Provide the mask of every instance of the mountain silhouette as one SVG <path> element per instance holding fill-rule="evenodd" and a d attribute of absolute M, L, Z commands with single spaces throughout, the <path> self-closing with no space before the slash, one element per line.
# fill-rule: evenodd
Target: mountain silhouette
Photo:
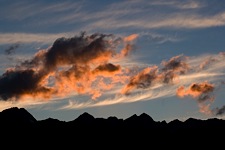
<path fill-rule="evenodd" d="M 128 118 L 124 120 L 124 124 L 125 122 L 126 126 L 132 127 L 136 128 L 134 127 L 151 127 L 155 125 L 153 124 L 157 123 L 148 115 L 144 113 L 143 113 L 139 116 L 138 116 L 135 114 Z"/>
<path fill-rule="evenodd" d="M 85 112 L 73 120 L 69 121 L 61 121 L 57 119 L 52 118 L 48 118 L 43 120 L 36 120 L 26 109 L 22 108 L 12 107 L 13 108 L 6 109 L 0 112 L 0 129 L 2 129 L 1 136 L 7 139 L 12 138 L 19 139 L 24 135 L 28 141 L 41 136 L 42 141 L 45 142 L 49 141 L 49 139 L 60 142 L 65 141 L 72 141 L 70 142 L 79 141 L 83 141 L 88 139 L 97 140 L 97 136 L 106 143 L 110 144 L 109 142 L 112 140 L 117 140 L 117 142 L 121 142 L 125 139 L 129 139 L 129 143 L 136 143 L 139 139 L 139 143 L 148 143 L 151 138 L 152 143 L 153 141 L 163 143 L 168 143 L 168 140 L 178 141 L 186 143 L 186 140 L 193 143 L 199 143 L 200 139 L 201 140 L 207 141 L 218 140 L 222 138 L 214 138 L 219 136 L 217 134 L 224 135 L 225 131 L 225 120 L 221 119 L 213 118 L 207 120 L 203 120 L 192 118 L 190 118 L 185 121 L 181 121 L 177 119 L 171 121 L 167 123 L 166 121 L 154 121 L 151 116 L 145 113 L 138 115 L 135 114 L 126 119 L 119 119 L 115 116 L 111 116 L 107 118 L 94 118 L 90 113 Z M 112 139 L 112 137 L 116 137 L 116 139 Z"/>
<path fill-rule="evenodd" d="M 1 122 L 0 126 L 4 128 L 11 128 L 13 129 L 18 128 L 16 129 L 23 128 L 34 127 L 36 125 L 37 121 L 28 111 L 23 108 L 12 107 L 12 108 L 7 109 L 3 110 L 0 114 L 0 122 Z"/>
<path fill-rule="evenodd" d="M 3 110 L 0 114 L 0 122 L 1 122 L 0 126 L 9 127 L 16 127 L 18 128 L 26 126 L 27 127 L 45 128 L 68 127 L 73 126 L 82 127 L 86 127 L 99 128 L 104 126 L 108 127 L 131 128 L 155 128 L 188 129 L 193 129 L 197 128 L 198 129 L 213 128 L 220 129 L 225 128 L 225 120 L 222 119 L 212 118 L 206 120 L 202 120 L 193 118 L 190 118 L 185 121 L 181 121 L 177 119 L 171 121 L 167 123 L 166 121 L 154 121 L 150 115 L 143 113 L 139 116 L 135 114 L 125 119 L 119 119 L 115 116 L 111 116 L 107 118 L 94 118 L 90 113 L 85 112 L 73 120 L 69 121 L 61 121 L 57 119 L 52 118 L 48 118 L 43 120 L 37 120 L 24 108 L 13 107 Z"/>

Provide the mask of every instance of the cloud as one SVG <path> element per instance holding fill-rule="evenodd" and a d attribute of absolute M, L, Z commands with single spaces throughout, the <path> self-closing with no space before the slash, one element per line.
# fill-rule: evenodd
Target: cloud
<path fill-rule="evenodd" d="M 183 9 L 194 9 L 201 8 L 205 6 L 203 3 L 200 3 L 196 1 L 189 1 L 187 2 L 182 4 L 178 4 L 177 7 Z"/>
<path fill-rule="evenodd" d="M 157 66 L 149 67 L 146 68 L 141 71 L 137 74 L 131 77 L 131 78 L 128 84 L 122 89 L 121 93 L 124 94 L 129 94 L 130 91 L 141 88 L 147 88 L 157 83 L 163 83 L 168 84 L 172 83 L 174 78 L 178 77 L 180 74 L 184 74 L 189 70 L 189 66 L 188 65 L 185 61 L 186 57 L 185 57 L 181 55 L 173 57 L 170 60 L 166 61 L 162 61 L 161 65 L 164 66 L 160 69 L 159 70 Z"/>
<path fill-rule="evenodd" d="M 4 21 L 18 21 L 18 20 L 26 22 L 26 26 L 33 27 L 37 27 L 44 26 L 52 29 L 53 26 L 58 29 L 61 24 L 68 25 L 68 27 L 75 26 L 77 30 L 92 31 L 104 31 L 124 29 L 148 29 L 171 28 L 183 28 L 187 29 L 206 28 L 220 26 L 225 26 L 224 11 L 218 11 L 211 13 L 203 13 L 200 11 L 211 7 L 208 3 L 204 2 L 194 1 L 154 1 L 140 0 L 142 1 L 130 1 L 110 2 L 97 5 L 97 9 L 93 9 L 92 4 L 85 1 L 77 2 L 64 2 L 56 3 L 58 2 L 44 4 L 43 2 L 36 2 L 32 3 L 28 2 L 19 2 L 3 7 L 1 15 Z M 25 26 L 24 22 L 20 22 L 21 26 Z M 156 8 L 160 8 L 161 11 L 155 11 Z M 11 13 L 8 13 L 9 9 Z"/>
<path fill-rule="evenodd" d="M 140 37 L 147 42 L 150 43 L 150 42 L 153 43 L 161 44 L 167 42 L 177 42 L 182 40 L 180 37 L 179 39 L 175 36 L 171 36 L 165 35 L 154 33 L 147 32 L 143 32 L 139 34 Z"/>
<path fill-rule="evenodd" d="M 219 13 L 212 16 L 206 16 L 198 14 L 188 14 L 182 13 L 178 14 L 172 13 L 161 17 L 160 14 L 157 19 L 148 18 L 146 19 L 135 18 L 129 19 L 124 19 L 122 20 L 114 18 L 109 18 L 105 20 L 99 20 L 91 23 L 86 27 L 84 28 L 100 29 L 100 28 L 105 29 L 109 29 L 130 28 L 148 29 L 169 28 L 184 28 L 188 29 L 205 28 L 221 26 L 225 26 L 225 12 L 221 12 L 223 13 Z"/>
<path fill-rule="evenodd" d="M 190 83 L 188 88 L 186 88 L 182 85 L 178 87 L 176 92 L 177 96 L 182 98 L 188 96 L 192 97 L 193 98 L 197 101 L 199 107 L 199 111 L 202 113 L 209 115 L 218 115 L 223 113 L 223 107 L 219 108 L 219 107 L 211 109 L 210 107 L 215 100 L 215 91 L 219 89 L 220 89 L 220 85 L 222 85 L 224 81 L 223 80 L 225 66 L 223 62 L 225 57 L 223 52 L 218 53 L 220 54 L 214 55 L 206 55 L 189 61 L 192 71 L 197 72 L 205 72 L 205 75 L 201 74 L 201 78 L 205 78 L 202 75 L 204 75 L 206 80 L 205 81 L 199 82 L 201 81 L 197 80 L 193 82 L 193 79 L 183 84 L 188 85 L 187 83 Z M 209 72 L 210 72 L 212 76 L 213 74 L 218 76 L 219 77 L 211 79 L 209 75 Z M 188 80 L 183 77 L 181 77 L 181 80 Z M 210 83 L 207 80 L 211 80 L 209 81 L 216 83 L 214 84 Z M 199 75 L 197 74 L 192 77 L 195 78 Z M 192 81 L 192 83 L 189 82 Z"/>
<path fill-rule="evenodd" d="M 3 18 L 11 20 L 24 20 L 30 18 L 36 17 L 40 15 L 51 14 L 56 14 L 69 11 L 73 11 L 75 8 L 79 8 L 79 7 L 81 4 L 81 2 L 73 2 L 73 3 L 66 1 L 68 2 L 59 2 L 47 3 L 43 3 L 40 1 L 31 2 L 27 1 L 19 1 L 17 2 L 11 3 L 10 5 L 6 5 L 4 8 L 3 6 L 1 12 L 0 16 Z M 10 13 L 7 12 L 11 11 L 10 12 Z"/>
<path fill-rule="evenodd" d="M 159 84 L 153 85 L 148 88 L 141 88 L 141 89 L 130 92 L 131 93 L 127 95 L 121 94 L 119 93 L 122 87 L 118 87 L 114 93 L 110 94 L 104 93 L 108 95 L 106 95 L 95 101 L 84 101 L 85 98 L 83 96 L 82 98 L 74 97 L 69 98 L 68 103 L 69 104 L 65 104 L 58 109 L 81 109 L 85 108 L 94 107 L 104 106 L 117 104 L 126 103 L 130 103 L 142 101 L 149 101 L 153 100 L 166 99 L 168 98 L 176 95 L 176 89 L 183 84 L 187 82 L 190 83 L 194 81 L 198 81 L 202 79 L 212 78 L 216 78 L 222 75 L 214 74 L 201 74 L 195 75 L 195 72 L 194 74 L 182 75 L 179 77 L 184 77 L 185 75 L 185 81 L 182 79 L 176 79 L 180 81 L 181 82 L 174 82 L 177 84 Z M 207 109 L 208 105 L 200 105 L 198 104 L 200 108 L 202 106 L 201 110 Z"/>
<path fill-rule="evenodd" d="M 71 34 L 67 33 L 53 34 L 37 33 L 39 34 L 29 33 L 0 33 L 0 44 L 4 44 L 19 43 L 35 43 L 33 42 L 40 43 L 47 43 L 49 44 L 55 41 L 58 37 L 68 36 Z"/>
<path fill-rule="evenodd" d="M 34 105 L 40 105 L 48 103 L 46 100 L 50 99 L 54 100 L 59 99 L 64 101 L 70 99 L 68 104 L 59 109 L 73 109 L 111 105 L 121 103 L 128 103 L 146 100 L 153 100 L 159 98 L 171 97 L 177 95 L 181 97 L 189 96 L 195 99 L 200 110 L 200 112 L 208 114 L 219 114 L 224 111 L 217 108 L 215 110 L 210 108 L 215 99 L 215 94 L 222 82 L 225 74 L 224 53 L 214 54 L 192 57 L 188 57 L 181 54 L 163 61 L 158 65 L 145 65 L 129 60 L 129 56 L 135 48 L 135 40 L 140 36 L 137 34 L 132 34 L 125 37 L 121 36 L 116 36 L 112 34 L 106 34 L 96 33 L 88 35 L 85 31 L 77 36 L 67 38 L 63 37 L 55 40 L 51 47 L 39 51 L 32 57 L 23 61 L 11 68 L 8 68 L 0 77 L 0 91 L 1 103 L 6 102 L 8 107 L 9 102 L 25 105 L 24 100 L 29 100 L 28 106 L 32 104 L 32 98 L 34 101 Z M 124 59 L 126 59 L 127 63 L 123 63 Z M 45 103 L 38 103 L 43 100 Z M 79 96 L 82 98 L 76 100 Z M 132 65 L 128 64 L 132 62 Z"/>
<path fill-rule="evenodd" d="M 217 107 L 213 109 L 213 113 L 216 115 L 223 115 L 225 112 L 225 105 L 223 105 L 223 106 L 219 108 L 220 107 Z"/>
<path fill-rule="evenodd" d="M 225 12 L 221 11 L 214 13 L 214 15 L 206 14 L 201 13 L 201 11 L 196 11 L 190 12 L 189 9 L 193 9 L 200 10 L 204 7 L 212 7 L 206 3 L 202 3 L 195 1 L 188 1 L 184 2 L 172 1 L 166 2 L 168 1 L 140 1 L 138 2 L 134 1 L 130 3 L 128 2 L 121 3 L 117 3 L 109 5 L 108 8 L 97 13 L 93 13 L 92 15 L 87 17 L 91 17 L 100 16 L 97 14 L 102 13 L 101 17 L 95 20 L 88 21 L 86 26 L 84 28 L 88 30 L 105 29 L 110 30 L 131 28 L 132 29 L 148 29 L 171 28 L 182 28 L 187 29 L 206 28 L 220 26 L 225 26 L 225 21 L 224 16 Z M 166 10 L 162 11 L 155 12 L 154 9 L 157 5 L 161 10 Z M 109 18 L 108 14 L 104 16 L 104 13 L 111 14 Z M 170 9 L 170 7 L 179 8 L 177 9 Z M 153 14 L 150 18 L 148 14 Z M 170 11 L 168 14 L 168 8 Z"/>
<path fill-rule="evenodd" d="M 210 97 L 208 94 L 214 91 L 214 85 L 210 84 L 206 82 L 202 82 L 204 83 L 195 83 L 191 84 L 187 90 L 186 90 L 184 86 L 180 86 L 177 90 L 177 95 L 181 97 L 187 96 L 189 95 L 193 97 L 193 98 L 197 98 L 198 103 L 199 102 L 203 102 L 211 98 Z"/>
<path fill-rule="evenodd" d="M 5 50 L 5 54 L 8 55 L 12 55 L 10 54 L 15 53 L 15 51 L 18 47 L 19 49 L 20 44 L 19 46 L 19 43 L 17 43 L 12 45 L 6 49 Z"/>
<path fill-rule="evenodd" d="M 48 99 L 54 96 L 58 96 L 68 94 L 75 92 L 82 94 L 90 94 L 94 100 L 101 95 L 101 91 L 105 89 L 110 89 L 114 83 L 121 82 L 118 78 L 122 79 L 126 76 L 115 76 L 122 73 L 120 65 L 115 65 L 109 62 L 114 57 L 121 55 L 116 46 L 120 44 L 125 47 L 133 41 L 136 37 L 130 36 L 122 38 L 113 36 L 112 34 L 101 34 L 97 33 L 89 36 L 82 32 L 81 35 L 70 38 L 58 38 L 49 49 L 41 50 L 36 53 L 33 58 L 24 61 L 13 68 L 8 68 L 6 72 L 0 77 L 0 96 L 2 100 L 19 100 L 25 97 L 41 98 Z M 102 76 L 108 79 L 106 84 Z M 112 85 L 108 86 L 106 85 L 112 83 Z"/>
<path fill-rule="evenodd" d="M 215 102 L 215 96 L 216 92 L 223 81 L 225 73 L 225 66 L 223 62 L 224 60 L 222 53 L 212 55 L 207 55 L 195 57 L 188 57 L 181 55 L 175 56 L 166 61 L 165 59 L 159 66 L 155 65 L 147 67 L 140 69 L 144 66 L 131 71 L 128 75 L 128 80 L 121 85 L 117 86 L 109 92 L 105 92 L 103 96 L 95 101 L 86 101 L 80 100 L 76 97 L 72 97 L 69 99 L 69 103 L 59 108 L 62 109 L 80 109 L 84 108 L 110 105 L 122 103 L 128 103 L 140 101 L 146 101 L 159 99 L 171 97 L 176 95 L 181 98 L 187 97 L 189 96 L 195 100 L 196 100 L 200 112 L 207 115 L 212 115 L 216 114 L 216 109 L 219 111 L 218 107 L 214 110 L 210 108 L 213 102 Z M 206 63 L 202 69 L 199 69 L 200 64 L 203 64 L 208 58 L 212 59 L 216 59 L 218 60 L 211 63 Z M 170 82 L 164 82 L 167 72 L 173 72 L 177 77 L 169 76 Z"/>
<path fill-rule="evenodd" d="M 173 1 L 175 0 L 167 1 L 163 0 L 159 0 L 157 1 L 150 1 L 149 3 L 150 5 L 167 6 L 176 8 L 181 9 L 194 9 L 201 8 L 206 5 L 203 3 L 201 3 L 197 1 Z"/>
<path fill-rule="evenodd" d="M 129 94 L 130 92 L 131 91 L 135 89 L 142 88 L 147 88 L 151 86 L 153 81 L 157 78 L 157 71 L 158 71 L 156 66 L 152 67 L 150 67 L 146 68 L 140 72 L 136 75 L 132 77 L 131 78 L 128 84 L 122 89 L 121 93 L 124 94 Z"/>
<path fill-rule="evenodd" d="M 209 67 L 210 65 L 211 64 L 219 60 L 216 60 L 218 59 L 211 57 L 209 57 L 204 60 L 206 61 L 204 61 L 200 64 L 199 69 L 205 69 L 205 67 Z"/>
<path fill-rule="evenodd" d="M 105 64 L 100 65 L 93 70 L 92 72 L 93 74 L 97 74 L 99 75 L 103 74 L 103 76 L 107 75 L 108 73 L 109 75 L 110 76 L 115 73 L 119 72 L 121 70 L 121 66 L 120 65 L 116 65 L 109 63 Z"/>
<path fill-rule="evenodd" d="M 188 89 L 184 89 L 186 88 L 183 86 L 178 87 L 177 92 L 176 92 L 179 97 L 191 96 L 191 97 L 195 98 L 198 103 L 200 110 L 200 112 L 207 114 L 212 114 L 210 108 L 209 110 L 210 105 L 214 100 L 215 98 L 213 94 L 213 92 L 215 89 L 215 85 L 211 84 L 207 82 L 204 82 L 200 83 L 194 83 L 189 86 Z M 210 102 L 209 104 L 205 104 L 206 102 Z"/>
<path fill-rule="evenodd" d="M 102 97 L 102 99 L 95 101 L 88 101 L 84 102 L 84 101 L 72 98 L 73 99 L 69 99 L 68 103 L 58 109 L 80 109 L 94 107 L 106 106 L 110 105 L 127 103 L 131 103 L 141 101 L 145 101 L 154 100 L 158 98 L 163 98 L 170 97 L 174 95 L 174 91 L 170 87 L 169 90 L 167 86 L 158 85 L 160 86 L 155 86 L 151 87 L 148 89 L 144 89 L 140 92 L 135 93 L 135 92 L 128 95 L 119 94 L 107 96 L 106 98 Z"/>

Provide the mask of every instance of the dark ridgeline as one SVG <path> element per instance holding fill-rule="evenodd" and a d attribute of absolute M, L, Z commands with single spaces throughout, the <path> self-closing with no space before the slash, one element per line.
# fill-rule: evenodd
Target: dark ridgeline
<path fill-rule="evenodd" d="M 26 110 L 24 108 L 20 108 L 14 107 L 13 108 L 2 110 L 4 111 L 0 112 L 0 122 L 1 122 L 0 126 L 7 129 L 13 128 L 11 129 L 32 128 L 36 125 L 38 121 Z"/>
<path fill-rule="evenodd" d="M 183 122 L 176 119 L 168 123 L 165 121 L 155 121 L 148 115 L 144 113 L 139 116 L 135 114 L 130 117 L 126 119 L 118 119 L 117 117 L 99 118 L 95 118 L 91 115 L 86 112 L 82 114 L 74 120 L 68 121 L 61 121 L 57 119 L 50 118 L 43 120 L 36 120 L 29 112 L 22 108 L 13 107 L 0 112 L 0 122 L 1 136 L 11 138 L 17 139 L 25 135 L 30 141 L 34 138 L 41 137 L 40 140 L 44 141 L 48 141 L 48 139 L 52 139 L 57 140 L 62 142 L 64 140 L 74 141 L 79 140 L 79 141 L 86 140 L 103 140 L 114 139 L 118 143 L 122 142 L 128 139 L 130 143 L 136 142 L 141 139 L 142 141 L 149 142 L 153 140 L 159 142 L 163 144 L 169 140 L 175 141 L 179 140 L 184 142 L 199 142 L 199 140 L 209 141 L 213 140 L 218 139 L 218 135 L 224 135 L 225 131 L 225 120 L 215 118 L 206 120 L 202 120 L 190 118 Z"/>

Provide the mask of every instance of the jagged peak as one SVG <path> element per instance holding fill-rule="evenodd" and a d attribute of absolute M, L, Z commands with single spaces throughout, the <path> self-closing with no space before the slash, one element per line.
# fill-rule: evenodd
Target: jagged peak
<path fill-rule="evenodd" d="M 172 123 L 179 123 L 183 122 L 178 119 L 173 119 L 175 120 L 171 120 L 169 123 L 171 124 Z"/>
<path fill-rule="evenodd" d="M 138 117 L 137 114 L 133 114 L 133 115 L 129 117 L 126 119 L 124 120 L 129 120 L 134 119 Z"/>
<path fill-rule="evenodd" d="M 5 122 L 3 121 L 10 122 L 14 122 L 18 121 L 27 122 L 36 122 L 37 120 L 24 108 L 13 107 L 6 109 L 1 112 L 0 113 L 0 121 Z M 108 120 L 108 121 L 113 123 L 119 121 L 122 123 L 124 121 L 129 124 L 130 123 L 135 125 L 136 123 L 139 124 L 143 124 L 147 125 L 151 124 L 155 122 L 150 115 L 149 115 L 145 113 L 139 114 L 141 115 L 134 114 L 130 117 L 124 120 L 123 119 L 118 119 L 117 117 L 113 116 L 111 116 L 106 119 L 102 118 L 100 121 Z M 213 124 L 219 124 L 220 122 L 224 124 L 224 120 L 222 119 L 215 118 L 211 118 L 207 120 L 196 119 L 194 118 L 190 118 L 185 121 L 181 121 L 177 119 L 175 119 L 169 122 L 170 126 L 174 126 L 175 127 L 180 125 L 191 126 L 198 126 L 202 124 L 202 123 Z M 74 120 L 72 121 L 79 122 L 88 123 L 88 124 L 93 122 L 95 123 L 99 121 L 99 119 L 94 117 L 90 114 L 87 112 L 85 112 L 82 114 Z M 39 121 L 54 122 L 64 122 L 57 119 L 52 118 L 48 118 L 44 120 L 39 120 Z M 168 124 L 164 121 L 160 122 L 157 123 L 159 123 Z"/>
<path fill-rule="evenodd" d="M 38 121 L 24 108 L 13 107 L 9 108 L 8 108 L 4 110 L 0 113 L 1 114 L 1 118 L 5 120 L 18 120 L 23 121 L 21 120 L 25 121 L 34 122 Z"/>
<path fill-rule="evenodd" d="M 88 112 L 84 112 L 84 113 L 77 117 L 75 120 L 94 120 L 95 118 L 90 114 Z"/>
<path fill-rule="evenodd" d="M 143 113 L 138 117 L 144 118 L 149 120 L 154 121 L 152 117 L 145 113 Z"/>

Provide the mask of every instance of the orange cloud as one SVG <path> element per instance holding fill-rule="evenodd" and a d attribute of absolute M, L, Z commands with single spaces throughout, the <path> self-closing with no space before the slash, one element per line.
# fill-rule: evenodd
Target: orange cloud
<path fill-rule="evenodd" d="M 123 51 L 130 51 L 134 48 L 129 46 L 131 43 L 138 35 L 131 35 L 121 40 L 122 38 L 104 34 L 93 34 L 89 36 L 83 33 L 79 36 L 75 36 L 71 38 L 58 38 L 51 47 L 45 50 L 42 50 L 36 53 L 33 58 L 24 61 L 15 67 L 16 68 L 9 69 L 0 77 L 0 98 L 4 100 L 9 100 L 14 99 L 18 100 L 24 97 L 42 98 L 47 99 L 53 96 L 62 96 L 73 93 L 84 94 L 90 94 L 94 100 L 100 96 L 101 96 L 102 92 L 111 88 L 118 82 L 123 82 L 127 78 L 124 74 L 121 66 L 110 63 L 111 59 L 122 53 L 125 57 L 126 55 Z M 119 53 L 117 47 L 120 42 L 117 41 L 122 41 L 126 50 L 122 49 Z"/>
<path fill-rule="evenodd" d="M 123 38 L 124 46 L 124 47 L 121 51 L 121 53 L 117 56 L 122 58 L 124 57 L 127 56 L 131 53 L 131 51 L 135 49 L 135 47 L 132 43 L 138 36 L 138 34 L 134 34 L 130 35 L 126 37 Z"/>
<path fill-rule="evenodd" d="M 200 83 L 194 83 L 190 85 L 186 90 L 184 86 L 179 86 L 176 92 L 177 96 L 181 97 L 190 96 L 193 98 L 195 98 L 199 105 L 200 111 L 202 113 L 207 114 L 211 114 L 211 110 L 209 109 L 210 105 L 214 100 L 215 98 L 212 94 L 215 88 L 214 85 L 207 82 L 204 82 Z M 209 102 L 209 104 L 204 104 L 207 102 Z"/>
<path fill-rule="evenodd" d="M 158 66 L 148 67 L 139 72 L 131 78 L 128 84 L 122 89 L 121 93 L 124 94 L 128 94 L 133 90 L 142 88 L 146 88 L 150 87 L 156 83 L 166 84 L 170 84 L 173 83 L 173 79 L 177 77 L 181 74 L 185 74 L 189 69 L 189 65 L 185 62 L 187 58 L 181 55 L 173 57 L 171 59 L 167 61 L 164 61 L 160 64 L 163 66 L 160 70 Z"/>
<path fill-rule="evenodd" d="M 158 69 L 155 65 L 154 67 L 150 67 L 146 68 L 140 72 L 136 75 L 131 78 L 129 83 L 122 89 L 121 93 L 124 94 L 129 94 L 130 91 L 137 88 L 145 88 L 149 87 L 156 78 L 157 76 L 157 69 Z"/>
<path fill-rule="evenodd" d="M 130 35 L 126 37 L 125 37 L 122 39 L 126 42 L 129 42 L 134 40 L 137 39 L 138 35 L 139 34 L 133 34 L 131 35 Z"/>
<path fill-rule="evenodd" d="M 203 83 L 195 83 L 191 84 L 189 88 L 187 89 L 186 90 L 184 86 L 182 86 L 178 87 L 177 91 L 176 92 L 179 97 L 190 96 L 194 98 L 198 98 L 199 101 L 203 101 L 209 98 L 207 94 L 208 94 L 214 91 L 214 85 L 210 84 L 206 82 L 201 82 Z M 204 95 L 205 94 L 207 95 Z"/>

